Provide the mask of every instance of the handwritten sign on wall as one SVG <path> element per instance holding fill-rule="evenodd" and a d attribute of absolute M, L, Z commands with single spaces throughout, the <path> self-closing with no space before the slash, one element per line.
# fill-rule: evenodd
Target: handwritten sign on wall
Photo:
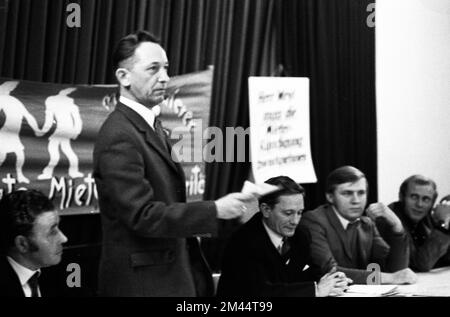
<path fill-rule="evenodd" d="M 250 134 L 252 169 L 256 183 L 261 183 L 271 177 L 282 175 L 288 176 L 299 183 L 311 183 L 317 181 L 312 160 L 310 146 L 309 101 L 309 78 L 269 77 L 249 77 Z"/>

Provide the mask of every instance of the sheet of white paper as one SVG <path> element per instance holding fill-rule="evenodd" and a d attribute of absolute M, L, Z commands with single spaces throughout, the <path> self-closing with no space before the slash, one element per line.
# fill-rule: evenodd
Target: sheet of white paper
<path fill-rule="evenodd" d="M 250 144 L 252 167 L 253 174 L 256 182 L 261 183 L 271 177 L 285 174 L 298 183 L 313 183 L 317 181 L 312 160 L 310 142 L 309 87 L 309 79 L 297 77 L 249 77 L 249 100 L 250 122 Z"/>
<path fill-rule="evenodd" d="M 254 195 L 257 198 L 279 190 L 279 187 L 269 184 L 265 183 L 255 184 L 249 181 L 245 181 L 241 192 Z M 243 223 L 247 222 L 255 213 L 259 211 L 259 207 L 257 201 L 250 204 L 246 204 L 247 209 L 245 213 L 241 217 L 239 222 Z"/>
<path fill-rule="evenodd" d="M 243 193 L 249 193 L 254 195 L 258 197 L 266 195 L 276 191 L 279 190 L 279 187 L 269 184 L 265 183 L 255 184 L 249 181 L 245 181 L 243 187 L 241 191 Z"/>
<path fill-rule="evenodd" d="M 388 296 L 393 295 L 398 293 L 397 289 L 397 285 L 365 285 L 355 284 L 350 286 L 347 292 L 342 297 L 373 297 Z"/>

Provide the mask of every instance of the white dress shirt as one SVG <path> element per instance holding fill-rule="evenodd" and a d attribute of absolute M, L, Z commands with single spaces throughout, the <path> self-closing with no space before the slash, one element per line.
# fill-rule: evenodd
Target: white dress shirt
<path fill-rule="evenodd" d="M 262 221 L 264 227 L 271 241 L 277 250 L 279 252 L 280 252 L 283 242 L 283 237 L 277 233 L 272 230 L 272 229 L 268 227 L 264 221 Z"/>
<path fill-rule="evenodd" d="M 25 297 L 31 297 L 32 292 L 30 287 L 28 283 L 28 280 L 37 272 L 42 272 L 39 270 L 33 271 L 25 267 L 18 263 L 13 259 L 11 257 L 7 256 L 7 260 L 10 264 L 13 269 L 16 273 L 19 278 Z M 39 287 L 38 288 L 38 296 L 41 297 L 41 293 Z"/>
<path fill-rule="evenodd" d="M 147 123 L 153 130 L 154 128 L 154 123 L 156 116 L 160 115 L 161 109 L 159 105 L 157 105 L 150 109 L 143 105 L 137 102 L 123 96 L 119 96 L 119 101 L 126 106 L 130 108 L 140 115 Z"/>

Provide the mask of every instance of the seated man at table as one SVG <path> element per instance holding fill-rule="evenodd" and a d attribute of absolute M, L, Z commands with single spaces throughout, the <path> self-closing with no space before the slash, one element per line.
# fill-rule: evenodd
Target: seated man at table
<path fill-rule="evenodd" d="M 3 196 L 0 202 L 0 242 L 1 247 L 0 264 L 0 297 L 46 297 L 59 295 L 53 284 L 41 276 L 41 269 L 58 264 L 61 260 L 63 245 L 67 240 L 66 236 L 59 230 L 59 215 L 49 198 L 37 190 L 17 190 Z"/>
<path fill-rule="evenodd" d="M 351 280 L 347 279 L 342 272 L 328 272 L 317 284 L 313 281 L 317 276 L 312 268 L 308 268 L 310 249 L 310 236 L 303 234 L 293 236 L 304 209 L 304 189 L 287 176 L 280 176 L 266 180 L 266 183 L 278 186 L 279 190 L 261 197 L 259 201 L 259 211 L 247 222 L 235 232 L 226 248 L 223 260 L 222 271 L 218 287 L 218 296 L 238 296 L 242 297 L 251 296 L 333 296 L 342 294 Z"/>
<path fill-rule="evenodd" d="M 328 175 L 326 185 L 326 198 L 328 203 L 305 213 L 300 223 L 300 229 L 310 233 L 312 238 L 311 250 L 313 263 L 320 267 L 322 274 L 334 268 L 343 272 L 357 284 L 394 284 L 415 283 L 416 275 L 408 267 L 409 254 L 405 231 L 398 217 L 387 207 L 381 203 L 370 204 L 366 210 L 368 183 L 364 174 L 359 170 L 351 166 L 344 166 L 335 170 Z M 389 230 L 385 240 L 380 235 L 375 224 L 374 219 L 385 222 Z M 372 273 L 372 268 L 380 268 L 381 272 Z"/>
<path fill-rule="evenodd" d="M 438 195 L 435 181 L 421 175 L 414 175 L 409 177 L 401 184 L 399 192 L 399 201 L 393 203 L 389 205 L 401 221 L 405 229 L 410 250 L 410 267 L 416 271 L 425 272 L 437 267 L 450 266 L 450 232 L 449 228 L 450 216 L 450 197 L 442 199 L 441 203 L 433 209 L 434 204 Z M 386 236 L 386 227 L 382 224 L 377 224 L 381 235 Z"/>

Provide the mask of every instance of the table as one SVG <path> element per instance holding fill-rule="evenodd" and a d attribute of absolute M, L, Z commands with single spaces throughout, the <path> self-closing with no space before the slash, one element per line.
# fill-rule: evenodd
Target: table
<path fill-rule="evenodd" d="M 415 284 L 407 285 L 358 285 L 350 286 L 350 289 L 341 297 L 367 297 L 390 296 L 410 297 L 415 296 L 440 296 L 438 297 L 446 296 L 450 296 L 450 267 L 445 267 L 422 273 L 417 273 L 418 279 Z"/>
<path fill-rule="evenodd" d="M 399 285 L 398 288 L 400 294 L 407 296 L 450 296 L 450 267 L 444 267 L 442 268 L 435 269 L 429 272 L 421 273 L 416 273 L 418 277 L 418 280 L 416 284 L 408 285 Z"/>

